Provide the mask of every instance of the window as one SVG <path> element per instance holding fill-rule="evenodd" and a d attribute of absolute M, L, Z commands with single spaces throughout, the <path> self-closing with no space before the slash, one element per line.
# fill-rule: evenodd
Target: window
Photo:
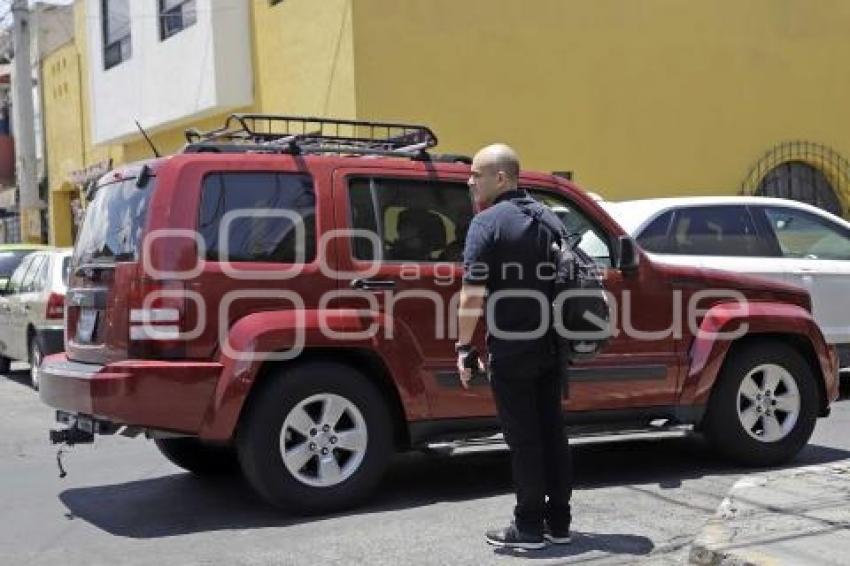
<path fill-rule="evenodd" d="M 668 250 L 668 239 L 669 231 L 673 217 L 673 211 L 668 211 L 650 222 L 648 226 L 640 233 L 636 240 L 639 245 L 649 252 L 660 253 L 666 253 Z"/>
<path fill-rule="evenodd" d="M 849 231 L 840 226 L 831 224 L 827 220 L 807 212 L 788 208 L 772 207 L 765 207 L 764 211 L 770 226 L 775 234 L 783 256 L 795 258 L 839 260 L 850 260 L 850 235 Z"/>
<path fill-rule="evenodd" d="M 71 256 L 65 256 L 62 260 L 61 268 L 62 280 L 63 284 L 67 286 L 70 280 L 70 276 Z"/>
<path fill-rule="evenodd" d="M 529 192 L 534 198 L 550 208 L 559 218 L 566 228 L 568 233 L 580 235 L 579 248 L 583 251 L 598 264 L 605 267 L 612 267 L 611 253 L 607 235 L 590 221 L 585 213 L 576 208 L 572 203 L 563 197 L 550 192 L 531 189 Z"/>
<path fill-rule="evenodd" d="M 197 20 L 196 5 L 196 0 L 158 0 L 159 4 L 160 39 L 164 40 L 195 24 Z"/>
<path fill-rule="evenodd" d="M 760 241 L 748 209 L 743 206 L 708 206 L 679 209 L 676 213 L 670 237 L 668 253 L 686 255 L 731 256 L 752 256 L 769 255 Z"/>
<path fill-rule="evenodd" d="M 265 173 L 222 173 L 208 176 L 203 182 L 198 230 L 206 245 L 206 258 L 211 261 L 305 263 L 313 261 L 316 255 L 315 226 L 316 201 L 312 179 L 308 175 Z M 227 213 L 232 213 L 230 223 L 224 223 Z M 223 234 L 227 242 L 220 239 Z"/>
<path fill-rule="evenodd" d="M 6 277 L 10 277 L 11 275 L 25 257 L 32 252 L 28 250 L 19 250 L 13 251 L 0 252 L 0 278 Z"/>
<path fill-rule="evenodd" d="M 16 293 L 20 292 L 23 281 L 35 257 L 36 256 L 27 256 L 20 264 L 13 273 L 7 286 L 8 293 Z"/>
<path fill-rule="evenodd" d="M 104 50 L 104 63 L 105 69 L 109 69 L 129 59 L 131 55 L 131 40 L 129 0 L 101 0 Z"/>
<path fill-rule="evenodd" d="M 137 259 L 145 223 L 149 200 L 156 181 L 152 178 L 144 187 L 137 187 L 135 178 L 99 187 L 92 201 L 86 209 L 86 215 L 75 248 L 75 263 L 129 261 Z"/>
<path fill-rule="evenodd" d="M 39 287 L 39 283 L 45 258 L 46 257 L 40 254 L 34 256 L 26 273 L 20 285 L 19 292 L 24 293 L 36 291 Z"/>
<path fill-rule="evenodd" d="M 473 216 L 471 197 L 467 186 L 461 182 L 456 183 L 405 179 L 366 179 L 361 178 L 350 181 L 350 199 L 353 228 L 376 233 L 382 244 L 382 249 L 374 250 L 371 242 L 365 238 L 357 237 L 353 239 L 354 257 L 360 260 L 376 260 L 418 262 L 461 262 L 467 232 Z"/>
<path fill-rule="evenodd" d="M 50 258 L 48 255 L 44 255 L 43 260 L 32 282 L 32 291 L 39 292 L 43 291 L 47 286 L 50 262 Z"/>

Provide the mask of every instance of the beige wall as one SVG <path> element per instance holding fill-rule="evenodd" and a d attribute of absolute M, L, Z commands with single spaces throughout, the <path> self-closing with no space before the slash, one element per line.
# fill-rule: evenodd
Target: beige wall
<path fill-rule="evenodd" d="M 254 0 L 255 82 L 255 103 L 265 113 L 330 116 L 345 118 L 355 117 L 357 111 L 355 96 L 354 43 L 352 32 L 353 13 L 351 0 L 287 0 L 271 7 L 267 0 Z"/>
<path fill-rule="evenodd" d="M 544 170 L 574 170 L 579 183 L 602 192 L 608 198 L 737 192 L 752 164 L 775 143 L 789 139 L 806 139 L 828 145 L 850 157 L 850 74 L 845 70 L 850 54 L 850 3 L 843 0 L 713 0 L 707 3 L 676 0 L 538 0 L 532 3 L 513 0 L 435 0 L 399 3 L 393 0 L 356 0 L 354 16 L 357 117 L 426 121 L 441 135 L 443 150 L 470 153 L 483 144 L 500 139 L 517 146 L 528 167 Z"/>

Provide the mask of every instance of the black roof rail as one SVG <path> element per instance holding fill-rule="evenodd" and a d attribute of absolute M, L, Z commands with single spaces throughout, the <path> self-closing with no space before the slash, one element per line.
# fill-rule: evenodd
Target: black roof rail
<path fill-rule="evenodd" d="M 240 152 L 301 154 L 334 153 L 349 155 L 373 155 L 406 157 L 415 159 L 466 162 L 466 156 L 450 156 L 446 158 L 429 155 L 427 150 L 436 146 L 438 142 L 436 135 L 430 128 L 420 125 L 310 117 L 304 117 L 258 114 L 232 114 L 227 119 L 223 127 L 206 132 L 190 129 L 185 132 L 188 144 L 182 150 L 187 153 L 200 153 L 205 152 L 228 153 Z"/>

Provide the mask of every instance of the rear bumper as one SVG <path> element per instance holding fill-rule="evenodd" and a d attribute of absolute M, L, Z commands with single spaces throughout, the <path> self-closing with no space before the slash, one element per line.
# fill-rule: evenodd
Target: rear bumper
<path fill-rule="evenodd" d="M 190 434 L 198 433 L 222 369 L 221 364 L 208 362 L 174 362 L 143 360 L 129 360 L 106 365 L 99 365 L 70 361 L 63 352 L 46 358 L 41 366 L 39 395 L 44 403 L 59 410 L 74 414 L 83 414 L 118 424 L 175 431 Z"/>

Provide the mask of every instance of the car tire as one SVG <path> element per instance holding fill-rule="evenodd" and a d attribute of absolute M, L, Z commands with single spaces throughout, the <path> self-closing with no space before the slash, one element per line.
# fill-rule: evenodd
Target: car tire
<path fill-rule="evenodd" d="M 785 344 L 777 342 L 756 342 L 734 351 L 724 365 L 712 393 L 702 429 L 717 451 L 737 463 L 752 466 L 772 466 L 792 460 L 808 441 L 814 429 L 818 411 L 818 394 L 815 379 L 810 366 L 797 350 Z"/>
<path fill-rule="evenodd" d="M 231 474 L 238 470 L 238 462 L 235 451 L 232 447 L 205 443 L 199 439 L 192 437 L 179 437 L 175 438 L 158 438 L 154 440 L 158 449 L 170 462 L 183 469 L 199 476 L 210 476 Z"/>
<path fill-rule="evenodd" d="M 382 393 L 363 374 L 345 365 L 323 362 L 309 362 L 290 367 L 269 378 L 252 398 L 238 433 L 237 448 L 244 475 L 260 495 L 269 502 L 288 511 L 303 514 L 325 513 L 350 507 L 364 500 L 378 484 L 393 452 L 393 422 Z"/>
<path fill-rule="evenodd" d="M 9 373 L 11 368 L 11 364 L 12 360 L 8 357 L 0 356 L 0 373 L 5 375 Z"/>
<path fill-rule="evenodd" d="M 39 369 L 43 359 L 43 354 L 40 346 L 35 336 L 32 336 L 29 341 L 29 348 L 28 361 L 30 365 L 30 382 L 33 389 L 38 391 L 39 387 Z"/>

